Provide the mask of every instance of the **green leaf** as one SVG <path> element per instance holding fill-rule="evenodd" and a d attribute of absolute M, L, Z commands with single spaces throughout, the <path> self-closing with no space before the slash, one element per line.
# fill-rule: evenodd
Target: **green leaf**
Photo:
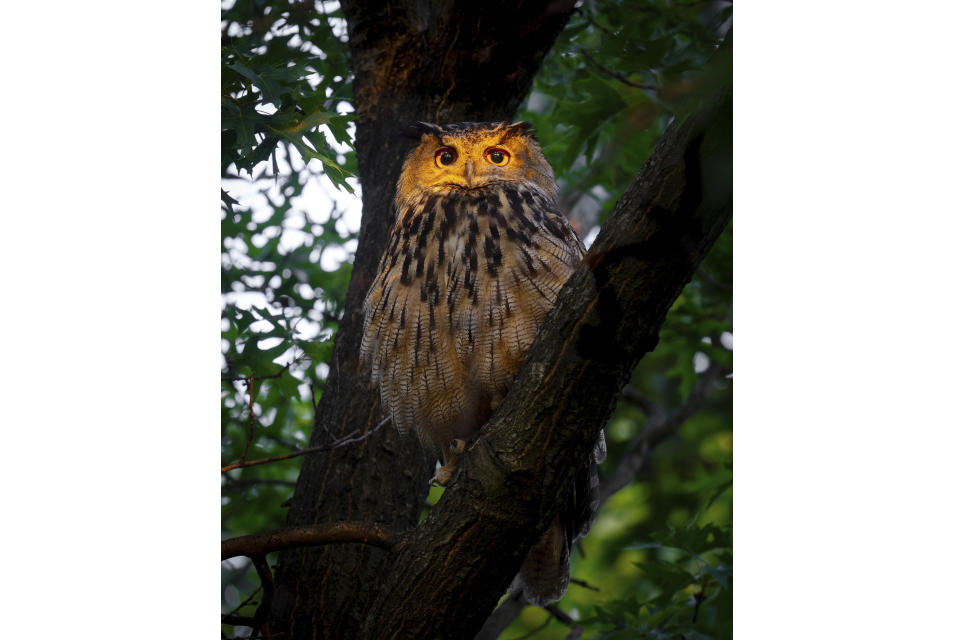
<path fill-rule="evenodd" d="M 328 363 L 332 357 L 333 339 L 321 341 L 311 341 L 300 343 L 300 346 L 306 355 L 315 363 Z"/>

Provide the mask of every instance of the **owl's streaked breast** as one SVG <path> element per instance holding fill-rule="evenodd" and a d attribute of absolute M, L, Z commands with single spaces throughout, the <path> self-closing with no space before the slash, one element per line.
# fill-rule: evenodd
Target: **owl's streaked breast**
<path fill-rule="evenodd" d="M 583 246 L 570 226 L 536 185 L 498 182 L 481 189 L 428 188 L 398 211 L 397 221 L 377 276 L 364 302 L 365 321 L 361 357 L 370 367 L 372 382 L 380 387 L 382 404 L 401 432 L 414 427 L 423 442 L 439 448 L 454 437 L 469 438 L 497 407 L 507 391 L 546 314 L 554 304 L 559 291 L 583 256 Z"/>

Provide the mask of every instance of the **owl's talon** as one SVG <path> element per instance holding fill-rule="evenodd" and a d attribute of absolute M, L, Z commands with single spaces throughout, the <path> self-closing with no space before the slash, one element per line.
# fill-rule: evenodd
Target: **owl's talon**
<path fill-rule="evenodd" d="M 430 480 L 430 484 L 437 484 L 441 486 L 446 486 L 451 479 L 461 456 L 466 449 L 467 445 L 466 440 L 460 439 L 454 439 L 449 442 L 448 449 L 443 456 L 443 463 Z"/>
<path fill-rule="evenodd" d="M 440 467 L 436 472 L 429 482 L 430 485 L 436 484 L 440 486 L 446 486 L 452 477 L 455 468 L 455 463 L 450 463 Z"/>

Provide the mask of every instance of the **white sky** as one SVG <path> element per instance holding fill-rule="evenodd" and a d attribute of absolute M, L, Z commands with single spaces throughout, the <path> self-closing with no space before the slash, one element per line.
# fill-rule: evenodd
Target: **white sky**
<path fill-rule="evenodd" d="M 279 251 L 288 252 L 302 245 L 309 236 L 301 229 L 305 224 L 321 225 L 329 220 L 334 209 L 342 213 L 335 226 L 341 236 L 359 232 L 362 209 L 362 192 L 357 179 L 347 178 L 356 193 L 352 194 L 335 186 L 326 175 L 309 176 L 300 195 L 291 198 L 292 207 L 285 215 L 279 246 Z M 282 200 L 275 178 L 267 177 L 254 180 L 224 180 L 225 190 L 244 207 L 249 208 L 253 222 L 264 222 L 275 212 L 268 202 L 268 197 L 276 203 Z M 326 247 L 322 253 L 315 247 L 310 258 L 317 260 L 318 267 L 328 272 L 337 269 L 344 261 L 351 260 L 356 249 L 356 240 L 350 239 L 341 246 Z M 261 291 L 226 292 L 223 296 L 223 303 L 232 303 L 241 309 L 266 308 L 273 314 L 282 313 L 280 305 L 271 303 Z M 278 165 L 281 176 L 289 175 L 291 166 L 296 172 L 304 169 L 302 157 L 293 149 L 294 157 L 288 157 L 285 147 L 278 147 Z M 298 337 L 308 339 L 318 336 L 320 325 L 303 316 L 296 326 Z M 349 147 L 336 141 L 327 127 L 323 126 L 321 130 L 334 151 L 339 155 L 347 152 Z M 254 332 L 269 330 L 271 324 L 266 321 L 257 321 L 250 326 Z M 280 337 L 263 340 L 260 346 L 266 349 L 280 341 Z M 230 250 L 231 255 L 241 264 L 247 259 L 241 251 Z M 352 106 L 342 101 L 337 108 L 338 113 L 352 112 Z M 289 352 L 274 360 L 283 365 L 295 355 Z M 304 283 L 300 292 L 306 299 L 312 296 L 312 289 Z M 254 236 L 251 241 L 257 246 L 262 246 L 268 239 L 262 236 Z M 310 169 L 316 171 L 322 166 L 319 160 L 310 160 Z M 347 129 L 352 141 L 355 140 L 355 125 L 351 122 Z M 315 227 L 314 232 L 319 233 L 320 229 Z"/>

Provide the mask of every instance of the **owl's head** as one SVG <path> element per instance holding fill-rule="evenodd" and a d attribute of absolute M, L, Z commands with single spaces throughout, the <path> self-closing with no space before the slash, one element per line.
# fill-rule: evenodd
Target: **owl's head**
<path fill-rule="evenodd" d="M 461 123 L 442 125 L 419 123 L 413 127 L 414 135 L 419 134 L 419 143 L 407 156 L 397 186 L 396 203 L 400 206 L 419 197 L 425 192 L 444 194 L 444 192 L 482 190 L 500 183 L 523 183 L 536 185 L 550 201 L 556 202 L 557 190 L 552 169 L 542 153 L 528 122 L 512 123 Z"/>

